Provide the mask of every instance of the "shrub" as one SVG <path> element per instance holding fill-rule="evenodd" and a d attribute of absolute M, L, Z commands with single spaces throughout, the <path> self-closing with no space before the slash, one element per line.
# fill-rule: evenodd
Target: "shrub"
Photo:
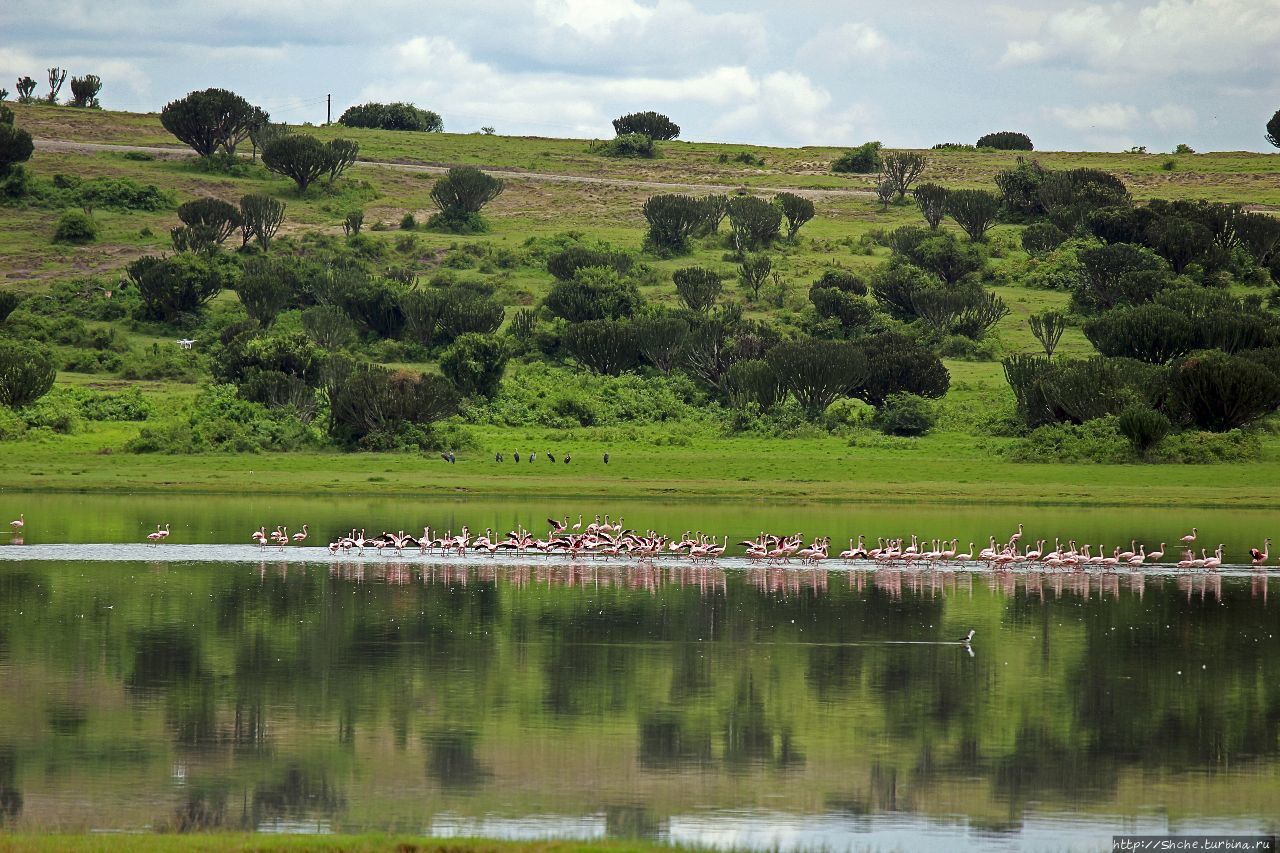
<path fill-rule="evenodd" d="M 565 281 L 573 279 L 580 269 L 588 267 L 609 267 L 622 277 L 629 273 L 634 263 L 632 256 L 625 252 L 608 250 L 603 248 L 595 249 L 575 244 L 549 256 L 546 263 L 548 272 L 558 280 Z"/>
<path fill-rule="evenodd" d="M 1037 222 L 1026 227 L 1021 234 L 1021 244 L 1028 253 L 1034 255 L 1043 255 L 1055 249 L 1068 239 L 1068 235 L 1060 228 L 1050 222 Z"/>
<path fill-rule="evenodd" d="M 1020 132 L 1006 131 L 1000 131 L 983 135 L 977 140 L 976 147 L 981 148 L 990 148 L 998 150 L 1031 151 L 1033 147 L 1031 140 L 1026 134 Z"/>
<path fill-rule="evenodd" d="M 910 393 L 896 393 L 888 396 L 882 404 L 878 407 L 872 420 L 873 426 L 884 434 L 911 437 L 921 436 L 929 432 L 936 423 L 935 407 L 924 398 Z"/>
<path fill-rule="evenodd" d="M 811 420 L 818 420 L 826 408 L 837 398 L 848 394 L 862 383 L 867 375 L 867 359 L 862 350 L 850 343 L 813 339 L 782 343 L 770 350 L 765 359 L 778 375 L 780 383 L 793 395 Z"/>
<path fill-rule="evenodd" d="M 890 234 L 889 243 L 895 254 L 918 267 L 934 274 L 947 284 L 955 284 L 973 273 L 981 271 L 987 262 L 979 248 L 971 243 L 961 243 L 951 231 L 932 232 L 917 228 L 899 228 Z"/>
<path fill-rule="evenodd" d="M 292 303 L 301 288 L 298 265 L 290 259 L 270 258 L 251 258 L 245 265 L 244 270 L 236 286 L 237 294 L 248 315 L 255 320 L 264 328 L 270 327 L 278 314 Z"/>
<path fill-rule="evenodd" d="M 600 150 L 606 156 L 622 158 L 632 158 L 647 159 L 655 157 L 657 153 L 656 145 L 651 137 L 638 133 L 619 134 L 619 135 L 605 143 Z"/>
<path fill-rule="evenodd" d="M 1016 400 L 1019 416 L 1027 426 L 1034 428 L 1043 424 L 1061 422 L 1080 423 L 1119 412 L 1131 403 L 1156 397 L 1159 391 L 1159 370 L 1125 359 L 1098 357 L 1081 360 L 1051 360 L 1038 356 L 1019 354 L 1004 359 L 1005 374 Z"/>
<path fill-rule="evenodd" d="M 1135 305 L 1150 301 L 1169 284 L 1168 267 L 1164 260 L 1149 249 L 1124 242 L 1082 249 L 1078 254 L 1082 271 L 1082 276 L 1072 294 L 1072 306 L 1083 313 L 1095 314 L 1120 305 Z"/>
<path fill-rule="evenodd" d="M 936 277 L 914 265 L 909 263 L 886 264 L 874 272 L 871 291 L 881 309 L 895 319 L 906 322 L 916 319 L 916 295 L 924 291 L 940 287 L 940 282 Z"/>
<path fill-rule="evenodd" d="M 1137 454 L 1144 456 L 1164 439 L 1172 430 L 1172 425 L 1167 416 L 1144 405 L 1134 404 L 1121 411 L 1117 420 L 1117 426 L 1121 434 L 1125 436 Z"/>
<path fill-rule="evenodd" d="M 677 270 L 673 273 L 673 279 L 679 299 L 690 310 L 704 313 L 711 309 L 722 292 L 723 285 L 719 272 L 712 269 L 696 267 L 690 267 Z"/>
<path fill-rule="evenodd" d="M 348 343 L 354 336 L 350 317 L 343 311 L 333 306 L 319 305 L 307 309 L 301 313 L 301 323 L 306 334 L 320 347 L 331 352 L 339 349 Z"/>
<path fill-rule="evenodd" d="M 916 152 L 903 151 L 891 153 L 884 157 L 882 163 L 882 173 L 886 181 L 893 187 L 899 200 L 904 198 L 911 185 L 923 172 L 927 165 L 927 161 L 924 156 Z"/>
<path fill-rule="evenodd" d="M 265 118 L 265 113 L 257 110 L 242 97 L 224 89 L 211 88 L 203 91 L 193 91 L 183 98 L 168 103 L 160 113 L 161 124 L 172 134 L 202 157 L 212 157 L 219 149 L 233 155 L 236 144 L 247 136 L 251 127 Z"/>
<path fill-rule="evenodd" d="M 262 405 L 240 397 L 235 386 L 215 385 L 201 391 L 187 410 L 179 418 L 143 428 L 136 437 L 125 444 L 126 451 L 137 453 L 186 454 L 208 452 L 257 452 L 294 450 L 313 442 L 307 426 L 289 412 L 281 411 L 274 412 Z"/>
<path fill-rule="evenodd" d="M 80 244 L 92 242 L 96 239 L 98 232 L 98 225 L 92 216 L 80 210 L 69 209 L 63 212 L 57 221 L 53 238 L 55 242 Z"/>
<path fill-rule="evenodd" d="M 742 196 L 731 199 L 728 204 L 728 215 L 732 231 L 734 246 L 739 253 L 756 250 L 766 247 L 779 236 L 783 212 L 775 205 L 753 196 Z"/>
<path fill-rule="evenodd" d="M 564 333 L 563 342 L 568 352 L 580 362 L 595 372 L 612 375 L 617 375 L 636 366 L 639 355 L 639 348 L 631 323 L 625 320 L 600 319 L 587 321 L 570 326 Z"/>
<path fill-rule="evenodd" d="M 12 408 L 20 408 L 28 405 L 48 393 L 52 387 L 56 373 L 54 361 L 50 352 L 39 344 L 0 338 L 0 405 Z"/>
<path fill-rule="evenodd" d="M 466 333 L 457 337 L 441 356 L 440 363 L 441 371 L 464 396 L 480 396 L 491 398 L 497 393 L 509 356 L 504 339 L 491 334 Z"/>
<path fill-rule="evenodd" d="M 435 112 L 419 108 L 411 103 L 396 102 L 391 104 L 369 103 L 348 107 L 337 121 L 346 127 L 427 132 L 443 132 L 443 123 L 441 117 Z"/>
<path fill-rule="evenodd" d="M 648 225 L 646 244 L 649 248 L 664 252 L 681 253 L 687 251 L 688 239 L 705 219 L 705 211 L 701 201 L 687 195 L 668 194 L 651 196 L 644 204 L 642 211 Z"/>
<path fill-rule="evenodd" d="M 621 136 L 632 134 L 638 134 L 643 135 L 653 140 L 672 140 L 678 138 L 681 129 L 665 115 L 651 111 L 627 114 L 612 121 L 616 135 Z"/>
<path fill-rule="evenodd" d="M 813 288 L 820 288 L 835 289 L 847 293 L 859 296 L 866 296 L 869 290 L 866 283 L 861 276 L 851 271 L 838 267 L 825 270 L 820 278 L 813 283 Z"/>
<path fill-rule="evenodd" d="M 913 312 L 931 326 L 937 336 L 960 335 L 975 340 L 981 339 L 997 325 L 1009 313 L 1009 309 L 998 295 L 975 286 L 949 289 L 934 287 L 917 290 L 912 295 Z"/>
<path fill-rule="evenodd" d="M 483 230 L 483 221 L 478 219 L 481 210 L 501 193 L 505 183 L 472 166 L 452 167 L 431 189 L 431 197 L 439 209 L 439 213 L 431 218 L 430 226 L 453 231 Z"/>
<path fill-rule="evenodd" d="M 34 151 L 34 145 L 31 135 L 25 130 L 17 127 L 10 121 L 6 122 L 0 121 L 0 175 L 8 173 L 13 167 L 30 159 Z"/>
<path fill-rule="evenodd" d="M 73 196 L 81 208 L 88 212 L 98 209 L 109 209 L 121 211 L 157 211 L 167 209 L 173 205 L 169 194 L 150 184 L 143 185 L 129 179 L 100 177 L 78 182 L 74 187 Z"/>
<path fill-rule="evenodd" d="M 1024 441 L 1015 443 L 1004 452 L 1013 461 L 1034 463 L 1061 462 L 1108 464 L 1120 464 L 1132 461 L 1132 453 L 1127 440 L 1119 433 L 1115 416 L 1105 416 L 1080 424 L 1067 423 L 1042 425 L 1032 430 Z"/>
<path fill-rule="evenodd" d="M 357 209 L 347 213 L 344 217 L 342 224 L 344 235 L 349 238 L 358 236 L 364 224 L 364 214 L 363 210 Z"/>
<path fill-rule="evenodd" d="M 1216 351 L 1211 351 L 1187 358 L 1173 367 L 1170 377 L 1174 403 L 1196 426 L 1214 432 L 1221 432 L 1245 426 L 1280 408 L 1280 378 L 1265 367 L 1248 359 Z"/>
<path fill-rule="evenodd" d="M 428 427 L 437 420 L 455 414 L 458 407 L 458 395 L 452 384 L 442 376 L 391 371 L 376 365 L 362 364 L 352 367 L 348 374 L 335 383 L 330 395 L 330 434 L 337 440 L 348 445 L 369 445 L 376 442 L 379 436 L 393 434 L 407 425 Z"/>
<path fill-rule="evenodd" d="M 138 288 L 145 314 L 148 319 L 173 322 L 182 315 L 196 312 L 230 283 L 231 275 L 228 265 L 216 259 L 186 253 L 166 258 L 144 256 L 125 267 L 129 277 Z"/>
<path fill-rule="evenodd" d="M 719 227 L 728 210 L 728 197 L 724 195 L 708 195 L 699 199 L 701 214 L 699 222 L 694 231 L 697 236 L 706 236 L 718 233 Z"/>
<path fill-rule="evenodd" d="M 578 323 L 590 320 L 630 317 L 638 311 L 643 304 L 643 300 L 635 284 L 620 277 L 614 270 L 604 267 L 587 267 L 578 270 L 572 281 L 556 281 L 543 302 L 551 313 L 572 323 Z"/>
<path fill-rule="evenodd" d="M 439 317 L 439 339 L 446 344 L 467 333 L 491 334 L 497 331 L 503 321 L 505 313 L 501 305 L 494 301 L 478 294 L 462 292 L 450 295 L 445 301 Z"/>
<path fill-rule="evenodd" d="M 924 183 L 916 187 L 912 192 L 918 208 L 932 231 L 936 230 L 944 217 L 946 210 L 946 203 L 948 191 L 945 187 L 930 183 Z"/>
<path fill-rule="evenodd" d="M 13 312 L 22 302 L 24 298 L 23 294 L 10 290 L 0 290 L 0 324 L 4 323 Z"/>
<path fill-rule="evenodd" d="M 1008 212 L 1016 216 L 1029 218 L 1043 215 L 1045 211 L 1040 195 L 1041 186 L 1048 172 L 1036 160 L 1028 161 L 1019 158 L 1019 162 L 1016 167 L 997 173 L 994 180 L 1001 192 L 1003 205 Z"/>
<path fill-rule="evenodd" d="M 789 192 L 782 192 L 775 195 L 774 200 L 780 207 L 783 215 L 787 221 L 787 242 L 794 242 L 795 236 L 799 229 L 814 217 L 815 213 L 814 203 L 808 199 Z"/>
<path fill-rule="evenodd" d="M 724 382 L 726 396 L 733 408 L 744 409 L 750 405 L 758 406 L 761 411 L 768 411 L 781 400 L 785 393 L 776 370 L 767 361 L 760 359 L 749 359 L 732 364 L 725 373 Z"/>
<path fill-rule="evenodd" d="M 1162 305 L 1144 304 L 1136 306 L 1116 308 L 1086 322 L 1083 328 L 1085 335 L 1102 355 L 1127 357 L 1155 364 L 1163 364 L 1188 354 L 1199 346 L 1200 331 L 1185 314 Z"/>
<path fill-rule="evenodd" d="M 1000 198 L 994 194 L 983 190 L 953 190 L 948 193 L 946 205 L 947 212 L 974 242 L 984 240 L 986 232 L 995 222 L 1001 207 Z"/>
<path fill-rule="evenodd" d="M 1197 153 L 1190 146 L 1184 143 L 1178 143 L 1173 152 L 1176 155 L 1188 155 Z"/>
<path fill-rule="evenodd" d="M 240 210 L 236 206 L 217 198 L 206 197 L 186 202 L 178 207 L 177 214 L 180 221 L 188 228 L 206 235 L 213 244 L 220 244 L 228 238 L 232 232 L 241 227 L 242 221 Z"/>
<path fill-rule="evenodd" d="M 852 292 L 832 287 L 822 287 L 816 284 L 809 290 L 809 298 L 818 317 L 823 320 L 833 321 L 838 327 L 838 337 L 848 338 L 869 327 L 873 320 L 874 313 L 865 299 Z"/>
<path fill-rule="evenodd" d="M 865 143 L 857 148 L 845 152 L 832 163 L 831 170 L 838 173 L 872 174 L 881 171 L 881 143 L 877 141 Z"/>

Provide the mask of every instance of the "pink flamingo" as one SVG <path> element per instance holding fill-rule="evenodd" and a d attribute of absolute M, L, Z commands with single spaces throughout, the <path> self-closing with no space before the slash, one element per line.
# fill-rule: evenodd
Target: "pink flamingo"
<path fill-rule="evenodd" d="M 11 529 L 15 534 L 21 532 L 25 525 L 25 515 L 21 512 L 19 518 L 10 522 Z"/>
<path fill-rule="evenodd" d="M 1182 536 L 1180 541 L 1185 545 L 1189 546 L 1196 541 L 1198 532 L 1196 527 L 1193 527 L 1190 534 Z"/>
<path fill-rule="evenodd" d="M 292 541 L 296 543 L 304 542 L 308 537 L 308 524 L 304 523 L 302 530 L 292 536 Z"/>
<path fill-rule="evenodd" d="M 162 531 L 160 524 L 157 524 L 156 531 L 148 534 L 147 538 L 150 544 L 155 545 L 162 541 L 168 534 L 169 525 L 167 523 Z"/>
<path fill-rule="evenodd" d="M 1265 564 L 1269 558 L 1269 549 L 1271 541 L 1268 537 L 1264 543 L 1264 549 L 1262 550 L 1255 548 L 1250 549 L 1250 555 L 1254 566 L 1259 566 Z"/>

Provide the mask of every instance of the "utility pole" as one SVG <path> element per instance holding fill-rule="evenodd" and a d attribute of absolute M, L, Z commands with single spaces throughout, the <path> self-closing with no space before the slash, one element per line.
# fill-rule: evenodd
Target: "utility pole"
<path fill-rule="evenodd" d="M 326 94 L 326 125 L 331 124 L 331 94 Z"/>

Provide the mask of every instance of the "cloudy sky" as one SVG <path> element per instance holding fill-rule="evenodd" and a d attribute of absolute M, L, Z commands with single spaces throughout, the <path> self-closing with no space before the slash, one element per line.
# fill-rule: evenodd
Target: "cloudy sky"
<path fill-rule="evenodd" d="M 407 100 L 442 113 L 447 130 L 465 132 L 489 125 L 506 134 L 590 137 L 612 136 L 609 119 L 626 111 L 657 108 L 679 122 L 685 139 L 791 145 L 856 143 L 878 138 L 888 146 L 925 147 L 940 141 L 972 142 L 983 132 L 1011 128 L 1029 133 L 1039 149 L 1121 150 L 1137 144 L 1165 152 L 1181 141 L 1198 150 L 1270 150 L 1263 138 L 1265 122 L 1280 106 L 1280 0 L 1128 0 L 1103 4 L 1066 0 L 839 2 L 795 0 L 281 0 L 263 3 L 215 0 L 4 1 L 0 7 L 0 85 L 10 89 L 22 73 L 43 81 L 51 64 L 102 76 L 104 107 L 151 111 L 192 89 L 219 85 L 237 91 L 283 120 L 323 122 L 325 94 L 333 94 L 334 118 L 352 102 Z"/>

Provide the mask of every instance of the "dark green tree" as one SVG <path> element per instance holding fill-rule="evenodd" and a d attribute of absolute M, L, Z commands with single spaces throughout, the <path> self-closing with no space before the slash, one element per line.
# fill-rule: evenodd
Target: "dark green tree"
<path fill-rule="evenodd" d="M 946 212 L 946 203 L 948 192 L 947 188 L 931 183 L 923 183 L 916 187 L 912 192 L 918 208 L 928 224 L 931 230 L 936 230 L 944 217 Z"/>
<path fill-rule="evenodd" d="M 638 351 L 652 364 L 664 374 L 670 373 L 679 363 L 683 346 L 689 332 L 689 324 L 682 319 L 668 315 L 656 314 L 632 320 L 631 328 Z"/>
<path fill-rule="evenodd" d="M 1026 134 L 1020 132 L 1006 131 L 1000 131 L 983 135 L 977 140 L 976 147 L 981 148 L 989 148 L 1000 150 L 1031 151 L 1033 147 L 1031 140 Z"/>
<path fill-rule="evenodd" d="M 240 199 L 240 212 L 242 236 L 242 247 L 247 245 L 251 239 L 255 239 L 264 252 L 268 252 L 270 243 L 283 221 L 286 204 L 263 194 L 249 194 Z"/>
<path fill-rule="evenodd" d="M 479 219 L 481 209 L 501 194 L 505 183 L 472 166 L 460 166 L 452 168 L 432 186 L 431 196 L 440 211 L 431 221 L 447 230 L 483 230 L 483 220 Z"/>
<path fill-rule="evenodd" d="M 645 111 L 622 116 L 612 121 L 615 132 L 619 136 L 636 133 L 643 134 L 651 139 L 664 141 L 676 139 L 680 133 L 680 127 L 673 122 L 665 115 L 651 111 Z"/>
<path fill-rule="evenodd" d="M 36 401 L 52 388 L 56 374 L 56 369 L 51 353 L 39 343 L 0 338 L 0 405 L 12 408 L 20 408 Z"/>
<path fill-rule="evenodd" d="M 339 441 L 351 445 L 368 444 L 370 439 L 382 434 L 392 434 L 405 425 L 427 426 L 442 418 L 455 414 L 458 409 L 459 397 L 451 382 L 442 376 L 391 371 L 376 365 L 365 364 L 355 366 L 336 381 L 330 393 L 330 434 Z"/>
<path fill-rule="evenodd" d="M 783 192 L 777 194 L 774 198 L 787 222 L 787 242 L 794 242 L 796 234 L 800 228 L 815 216 L 815 206 L 811 200 L 790 192 Z"/>
<path fill-rule="evenodd" d="M 587 267 L 578 270 L 573 280 L 556 282 L 544 300 L 544 305 L 553 315 L 574 323 L 600 319 L 614 319 L 633 316 L 643 306 L 643 299 L 634 283 L 619 276 L 613 269 L 605 267 Z"/>
<path fill-rule="evenodd" d="M 328 179 L 331 184 L 339 177 L 352 165 L 356 162 L 360 146 L 356 142 L 339 138 L 328 141 L 327 146 L 329 156 Z"/>
<path fill-rule="evenodd" d="M 254 108 L 242 97 L 225 89 L 212 88 L 201 91 L 193 91 L 183 98 L 168 103 L 161 111 L 160 120 L 166 130 L 204 157 L 210 157 L 221 148 L 229 154 L 234 152 L 235 140 L 243 137 L 256 119 Z"/>
<path fill-rule="evenodd" d="M 728 214 L 735 248 L 740 254 L 768 247 L 780 235 L 782 212 L 779 207 L 754 196 L 739 196 L 731 199 L 728 204 Z"/>
<path fill-rule="evenodd" d="M 1143 457 L 1172 431 L 1172 424 L 1166 415 L 1145 405 L 1135 403 L 1122 410 L 1118 416 L 1117 425 L 1119 430 L 1129 441 L 1135 452 Z"/>
<path fill-rule="evenodd" d="M 271 141 L 262 151 L 262 161 L 268 170 L 289 178 L 294 181 L 300 194 L 304 193 L 310 184 L 330 171 L 333 165 L 333 152 L 328 146 L 312 136 L 301 134 L 290 134 Z"/>
<path fill-rule="evenodd" d="M 1277 110 L 1266 124 L 1266 131 L 1265 139 L 1275 147 L 1280 148 L 1280 110 Z"/>
<path fill-rule="evenodd" d="M 654 195 L 645 201 L 642 211 L 648 225 L 646 244 L 649 248 L 662 252 L 682 253 L 688 250 L 688 239 L 705 219 L 706 213 L 700 200 L 687 195 L 673 194 Z"/>
<path fill-rule="evenodd" d="M 562 339 L 566 349 L 575 359 L 595 372 L 610 375 L 617 375 L 636 366 L 640 353 L 631 320 L 600 319 L 570 325 L 565 331 Z"/>
<path fill-rule="evenodd" d="M 772 268 L 770 257 L 762 252 L 758 254 L 748 254 L 743 257 L 739 267 L 739 278 L 742 289 L 749 294 L 751 301 L 758 301 L 761 289 Z"/>
<path fill-rule="evenodd" d="M 949 373 L 935 353 L 901 333 L 885 331 L 864 339 L 859 344 L 866 357 L 867 368 L 865 377 L 853 391 L 851 395 L 875 407 L 881 406 L 887 397 L 896 393 L 905 392 L 936 399 L 944 396 L 949 388 Z"/>
<path fill-rule="evenodd" d="M 899 200 L 903 199 L 911 186 L 923 172 L 927 165 L 927 159 L 917 152 L 905 151 L 889 153 L 883 158 L 881 171 L 884 179 L 890 183 L 897 194 Z"/>
<path fill-rule="evenodd" d="M 881 171 L 881 143 L 877 141 L 865 143 L 857 148 L 845 152 L 832 163 L 831 170 L 837 173 L 872 174 Z"/>
<path fill-rule="evenodd" d="M 549 256 L 547 260 L 547 271 L 560 281 L 572 280 L 580 269 L 588 267 L 610 267 L 621 276 L 627 275 L 633 267 L 634 259 L 630 254 L 620 251 L 613 251 L 606 248 L 594 248 L 578 245 L 573 245 Z"/>
<path fill-rule="evenodd" d="M 1212 351 L 1192 356 L 1176 364 L 1170 374 L 1171 387 L 1176 407 L 1199 428 L 1215 432 L 1222 432 L 1248 425 L 1280 408 L 1280 379 L 1271 370 L 1251 360 L 1217 351 Z"/>
<path fill-rule="evenodd" d="M 177 214 L 184 227 L 191 233 L 199 233 L 201 243 L 206 240 L 213 245 L 221 244 L 237 229 L 242 225 L 241 213 L 236 206 L 217 198 L 205 197 L 183 203 L 178 207 Z"/>
<path fill-rule="evenodd" d="M 1029 326 L 1033 335 L 1040 343 L 1045 352 L 1047 358 L 1051 359 L 1066 328 L 1066 317 L 1060 311 L 1049 310 L 1044 312 L 1030 315 L 1029 320 Z"/>
<path fill-rule="evenodd" d="M 699 267 L 690 267 L 677 270 L 673 273 L 673 279 L 679 299 L 690 310 L 705 313 L 714 306 L 722 291 L 723 286 L 721 276 L 717 270 Z"/>
<path fill-rule="evenodd" d="M 497 331 L 506 315 L 502 306 L 495 301 L 477 294 L 463 292 L 450 295 L 445 301 L 438 323 L 438 336 L 442 342 L 449 343 L 467 333 L 491 334 Z"/>
<path fill-rule="evenodd" d="M 99 109 L 100 105 L 98 97 L 102 86 L 102 80 L 96 75 L 89 74 L 82 77 L 73 77 L 70 82 L 73 99 L 70 106 L 81 108 Z"/>
<path fill-rule="evenodd" d="M 348 107 L 337 121 L 347 127 L 426 132 L 443 132 L 443 123 L 441 117 L 435 112 L 419 108 L 410 103 L 397 102 L 388 104 L 370 103 Z"/>
<path fill-rule="evenodd" d="M 1078 253 L 1083 275 L 1072 293 L 1072 306 L 1082 313 L 1095 314 L 1120 305 L 1135 305 L 1150 301 L 1169 284 L 1170 276 L 1166 262 L 1151 249 L 1126 243 L 1116 243 L 1085 249 Z"/>
<path fill-rule="evenodd" d="M 1104 356 L 1126 357 L 1155 364 L 1163 364 L 1186 355 L 1199 347 L 1200 331 L 1187 316 L 1171 308 L 1149 303 L 1136 306 L 1116 308 L 1086 322 L 1083 328 L 1085 335 Z"/>
<path fill-rule="evenodd" d="M 777 372 L 772 365 L 763 359 L 749 359 L 733 363 L 725 372 L 723 384 L 726 396 L 733 407 L 741 410 L 749 405 L 758 406 L 761 411 L 768 411 L 782 399 L 785 393 Z"/>
<path fill-rule="evenodd" d="M 138 289 L 147 318 L 172 323 L 182 315 L 197 312 L 204 304 L 230 285 L 232 277 L 231 266 L 217 258 L 186 253 L 164 258 L 145 256 L 126 266 L 127 273 Z"/>
<path fill-rule="evenodd" d="M 849 394 L 866 379 L 868 366 L 866 357 L 860 348 L 848 342 L 804 339 L 778 345 L 768 352 L 765 359 L 778 375 L 780 382 L 796 399 L 810 419 L 817 420 L 829 405 L 838 398 Z"/>
<path fill-rule="evenodd" d="M 247 261 L 236 287 L 237 293 L 248 315 L 255 320 L 265 329 L 271 326 L 280 312 L 295 302 L 297 293 L 302 289 L 298 265 L 291 258 L 269 257 L 257 257 Z"/>
<path fill-rule="evenodd" d="M 1001 208 L 1000 198 L 994 194 L 983 190 L 951 190 L 948 195 L 946 205 L 948 213 L 974 242 L 983 241 L 987 231 L 995 223 Z"/>
<path fill-rule="evenodd" d="M 0 122 L 0 176 L 10 173 L 14 167 L 29 160 L 35 150 L 33 140 L 29 132 L 8 122 Z"/>
<path fill-rule="evenodd" d="M 479 396 L 490 398 L 496 396 L 510 354 L 504 338 L 493 334 L 466 333 L 459 336 L 443 352 L 440 359 L 440 370 L 454 385 L 462 395 L 470 397 Z"/>

